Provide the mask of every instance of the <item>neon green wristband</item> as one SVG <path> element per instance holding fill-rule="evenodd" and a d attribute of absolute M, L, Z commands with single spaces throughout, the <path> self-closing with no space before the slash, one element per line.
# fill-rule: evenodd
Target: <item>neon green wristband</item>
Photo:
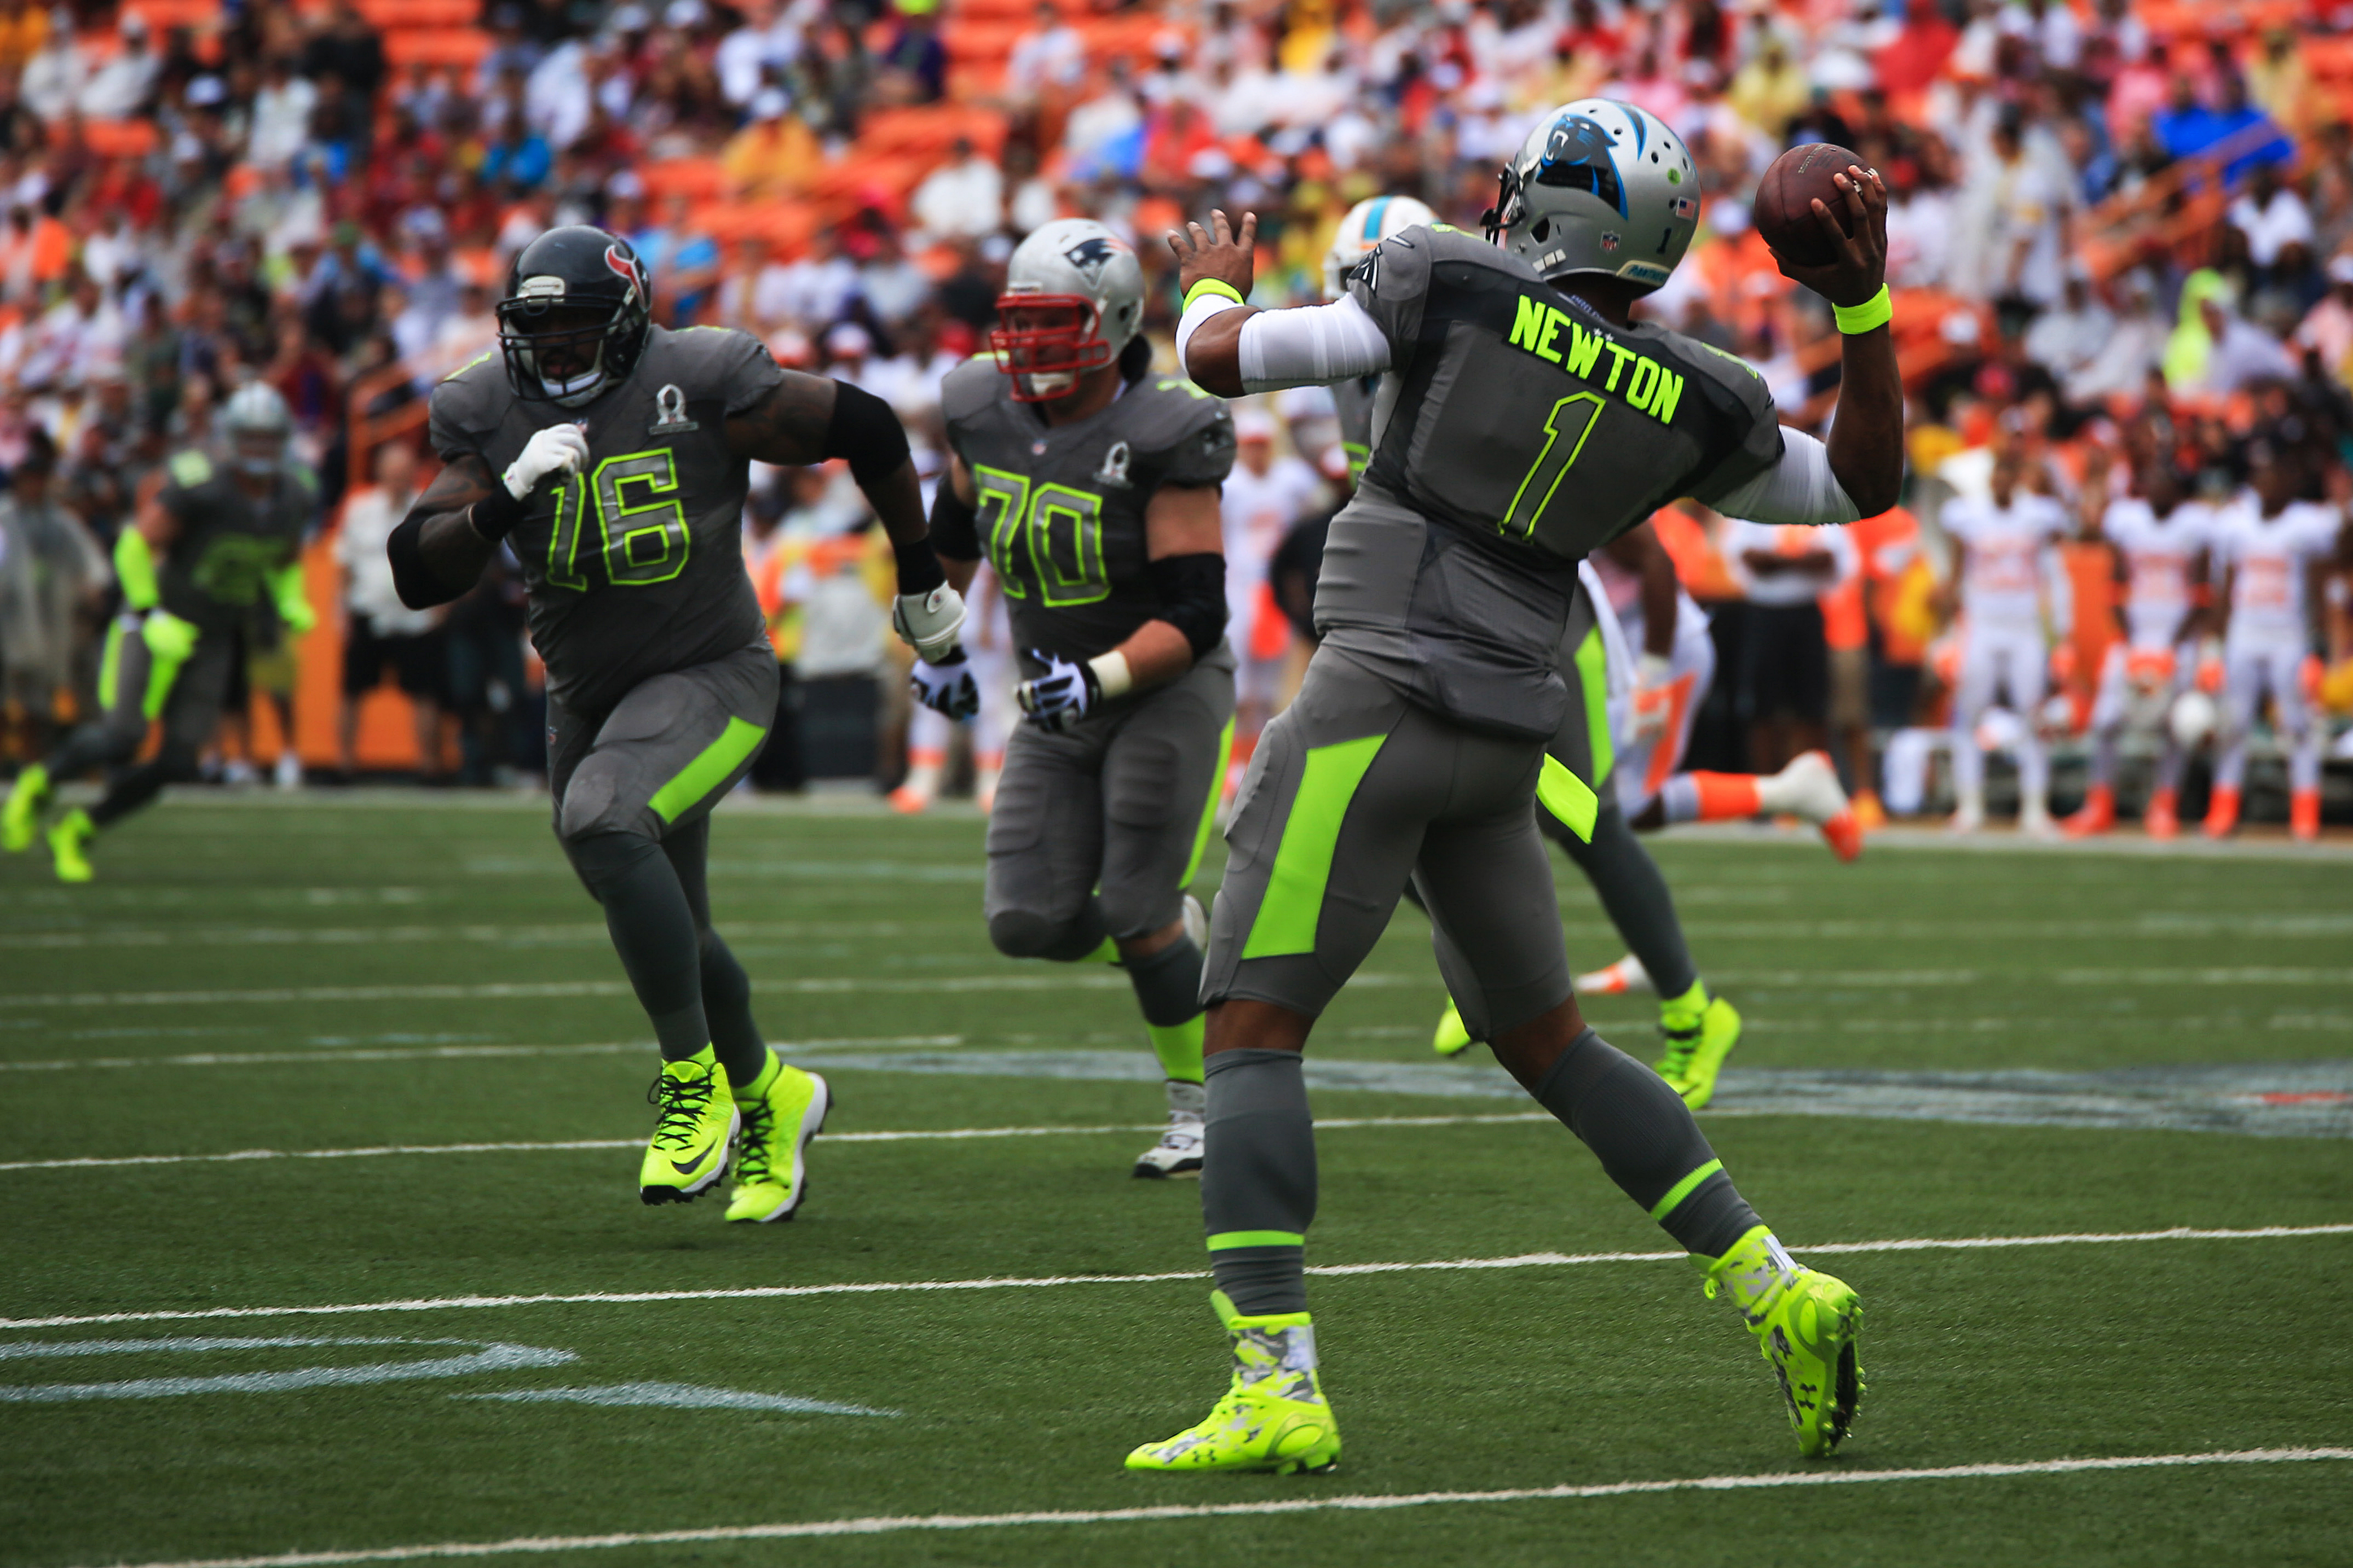
<path fill-rule="evenodd" d="M 1862 304 L 1851 307 L 1833 305 L 1833 314 L 1839 332 L 1852 335 L 1869 331 L 1890 322 L 1893 315 L 1892 300 L 1888 288 L 1883 284 L 1875 295 Z"/>
<path fill-rule="evenodd" d="M 149 544 L 134 525 L 125 525 L 118 537 L 113 553 L 113 562 L 127 607 L 143 611 L 158 604 L 161 595 L 154 558 Z"/>
<path fill-rule="evenodd" d="M 1221 296 L 1238 304 L 1247 304 L 1242 295 L 1230 285 L 1215 279 L 1204 279 L 1196 282 L 1187 292 L 1182 302 L 1180 315 L 1190 309 L 1197 300 L 1205 295 Z"/>

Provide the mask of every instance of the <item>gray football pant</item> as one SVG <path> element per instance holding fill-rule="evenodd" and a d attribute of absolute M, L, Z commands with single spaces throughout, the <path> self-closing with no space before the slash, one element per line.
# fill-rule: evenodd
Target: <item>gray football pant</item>
<path fill-rule="evenodd" d="M 1222 646 L 1177 679 L 1086 720 L 1069 732 L 1052 732 L 1025 722 L 1010 735 L 987 830 L 985 910 L 992 943 L 1006 955 L 1076 962 L 1099 950 L 1105 936 L 1134 939 L 1164 929 L 1181 916 L 1181 899 L 1205 848 L 1230 745 L 1234 692 L 1233 658 Z"/>
<path fill-rule="evenodd" d="M 1266 730 L 1228 833 L 1229 865 L 1213 914 L 1204 1000 L 1253 999 L 1316 1017 L 1377 942 L 1410 876 L 1430 908 L 1439 966 L 1472 1034 L 1488 1038 L 1554 1010 L 1571 994 L 1550 864 L 1535 823 L 1534 797 L 1544 752 L 1536 744 L 1465 729 L 1406 701 L 1384 682 L 1326 647 L 1316 654 L 1297 700 Z M 1301 1310 L 1303 1238 L 1316 1194 L 1311 1123 L 1294 1053 L 1240 1048 L 1208 1058 L 1203 1217 L 1219 1284 L 1245 1313 Z M 1754 1222 L 1674 1089 L 1586 1029 L 1533 1093 L 1600 1158 L 1609 1175 L 1687 1247 L 1721 1249 Z"/>
<path fill-rule="evenodd" d="M 127 763 L 136 755 L 155 719 L 163 720 L 163 742 L 154 759 L 121 773 L 90 814 L 101 827 L 148 804 L 168 784 L 195 779 L 200 752 L 216 731 L 232 674 L 236 638 L 226 634 L 202 633 L 186 661 L 158 660 L 142 635 L 140 615 L 120 616 L 109 628 L 98 689 L 99 714 L 77 729 L 48 760 L 49 772 L 58 780 L 72 779 L 94 767 Z"/>
<path fill-rule="evenodd" d="M 750 1013 L 750 980 L 712 927 L 707 889 L 709 812 L 752 766 L 775 715 L 777 672 L 773 652 L 760 645 L 713 662 L 649 678 L 602 715 L 576 715 L 550 700 L 549 763 L 555 831 L 582 882 L 604 908 L 609 933 L 667 1059 L 683 1059 L 710 1045 L 738 1088 L 765 1068 L 768 1052 Z"/>

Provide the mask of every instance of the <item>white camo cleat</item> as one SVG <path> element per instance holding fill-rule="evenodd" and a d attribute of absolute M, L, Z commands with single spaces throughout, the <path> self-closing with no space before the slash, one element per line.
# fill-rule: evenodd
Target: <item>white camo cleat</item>
<path fill-rule="evenodd" d="M 1203 1085 L 1171 1079 L 1166 1083 L 1169 1106 L 1169 1121 L 1160 1141 L 1137 1157 L 1132 1172 L 1135 1178 L 1159 1179 L 1199 1174 L 1205 1142 L 1204 1124 L 1206 1092 Z"/>

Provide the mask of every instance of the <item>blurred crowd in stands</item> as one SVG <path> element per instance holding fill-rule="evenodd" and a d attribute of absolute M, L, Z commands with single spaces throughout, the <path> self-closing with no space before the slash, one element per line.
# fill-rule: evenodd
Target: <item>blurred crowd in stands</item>
<path fill-rule="evenodd" d="M 1546 107 L 1588 94 L 1634 100 L 1678 128 L 1704 170 L 1702 237 L 1645 311 L 1757 365 L 1789 424 L 1816 428 L 1833 399 L 1840 361 L 1827 308 L 1781 279 L 1747 218 L 1756 179 L 1784 147 L 1820 140 L 1851 146 L 1888 178 L 1898 346 L 1911 397 L 1908 506 L 1862 527 L 1814 584 L 1831 679 L 1771 713 L 1740 672 L 1738 616 L 1754 585 L 1718 520 L 1685 507 L 1659 526 L 1729 656 L 1691 761 L 1726 768 L 1835 727 L 1852 785 L 1870 792 L 1889 736 L 1943 722 L 1937 649 L 1951 614 L 1942 503 L 1984 493 L 2002 452 L 2075 521 L 2050 563 L 2051 636 L 2073 705 L 2020 721 L 2080 731 L 2109 625 L 2099 514 L 2156 466 L 2210 499 L 2237 491 L 2259 450 L 2290 464 L 2309 500 L 2344 502 L 2353 424 L 2353 14 L 2332 0 L 129 0 L 64 5 L 0 0 L 0 639 L 9 760 L 88 708 L 112 540 L 172 450 L 206 444 L 225 393 L 257 376 L 285 393 L 325 493 L 312 595 L 344 612 L 289 650 L 269 626 L 250 632 L 254 719 L 219 746 L 229 776 L 301 750 L 317 774 L 393 770 L 502 782 L 537 770 L 534 679 L 512 569 L 446 614 L 403 611 L 381 564 L 381 538 L 437 461 L 423 447 L 423 395 L 490 345 L 509 257 L 545 226 L 586 220 L 626 234 L 652 268 L 660 321 L 744 327 L 786 364 L 857 382 L 897 407 L 936 474 L 940 378 L 983 342 L 1011 245 L 1052 216 L 1083 213 L 1133 237 L 1153 286 L 1147 324 L 1168 363 L 1175 269 L 1159 235 L 1213 206 L 1261 215 L 1258 303 L 1314 300 L 1338 217 L 1365 195 L 1412 193 L 1464 226 L 1490 202 L 1495 170 Z M 897 781 L 905 712 L 881 607 L 880 542 L 846 477 L 823 470 L 759 474 L 746 524 L 746 552 L 778 641 L 816 704 L 802 744 L 776 747 L 762 782 L 794 788 L 806 772 Z M 1293 671 L 1303 663 L 1313 531 L 1347 492 L 1328 403 L 1290 395 L 1239 409 L 1243 466 L 1227 496 L 1238 645 Z M 2353 635 L 2341 574 L 2327 573 L 2312 638 L 2338 723 L 2353 714 Z"/>

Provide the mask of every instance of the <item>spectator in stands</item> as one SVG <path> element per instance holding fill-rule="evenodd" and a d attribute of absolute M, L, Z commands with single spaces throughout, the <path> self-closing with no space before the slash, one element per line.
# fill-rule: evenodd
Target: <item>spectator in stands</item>
<path fill-rule="evenodd" d="M 823 152 L 807 121 L 792 112 L 786 94 L 780 88 L 766 87 L 754 93 L 749 106 L 749 122 L 728 141 L 721 157 L 730 191 L 740 199 L 760 202 L 787 200 L 804 194 L 823 166 Z"/>
<path fill-rule="evenodd" d="M 2230 206 L 2227 222 L 2245 237 L 2250 262 L 2264 280 L 2299 279 L 2311 266 L 2316 230 L 2310 210 L 2300 195 L 2285 184 L 2282 164 L 2267 162 L 2253 166 L 2244 190 Z"/>
<path fill-rule="evenodd" d="M 947 55 L 938 35 L 939 0 L 893 0 L 899 19 L 896 30 L 877 62 L 877 90 L 882 101 L 898 104 L 927 104 L 940 101 L 946 90 Z"/>
<path fill-rule="evenodd" d="M 150 47 L 148 26 L 138 11 L 126 11 L 119 26 L 120 51 L 86 79 L 78 96 L 78 105 L 84 117 L 95 120 L 123 120 L 138 114 L 149 104 L 162 61 Z"/>
<path fill-rule="evenodd" d="M 1068 24 L 1053 0 L 1039 0 L 1034 10 L 1032 26 L 1015 41 L 1007 63 L 1004 86 L 1006 100 L 1017 109 L 1035 110 L 1053 100 L 1068 101 L 1080 87 L 1086 68 L 1086 50 L 1082 36 Z"/>
<path fill-rule="evenodd" d="M 2278 340 L 2235 311 L 2229 283 L 2217 272 L 2202 269 L 2184 282 L 2179 321 L 2166 352 L 2164 369 L 2167 384 L 2177 392 L 2230 393 L 2257 380 L 2293 378 L 2298 367 Z"/>
<path fill-rule="evenodd" d="M 2298 324 L 2293 341 L 2296 347 L 2317 355 L 2322 371 L 2343 384 L 2353 386 L 2353 255 L 2340 255 L 2330 259 L 2326 271 L 2329 289 Z"/>
<path fill-rule="evenodd" d="M 969 136 L 958 135 L 954 142 L 948 160 L 938 166 L 918 185 L 911 204 L 911 211 L 919 227 L 931 237 L 981 237 L 997 232 L 1004 223 L 1003 176 L 997 164 L 979 155 Z"/>
<path fill-rule="evenodd" d="M 344 507 L 335 553 L 343 574 L 344 636 L 338 735 L 339 765 L 345 779 L 356 773 L 355 747 L 362 699 L 382 683 L 388 668 L 413 707 L 418 778 L 430 783 L 443 775 L 441 715 L 448 698 L 449 651 L 441 626 L 444 609 L 412 610 L 403 605 L 395 587 L 385 542 L 414 500 L 417 463 L 415 449 L 404 441 L 392 441 L 377 448 L 374 467 L 375 485 L 351 494 Z"/>

